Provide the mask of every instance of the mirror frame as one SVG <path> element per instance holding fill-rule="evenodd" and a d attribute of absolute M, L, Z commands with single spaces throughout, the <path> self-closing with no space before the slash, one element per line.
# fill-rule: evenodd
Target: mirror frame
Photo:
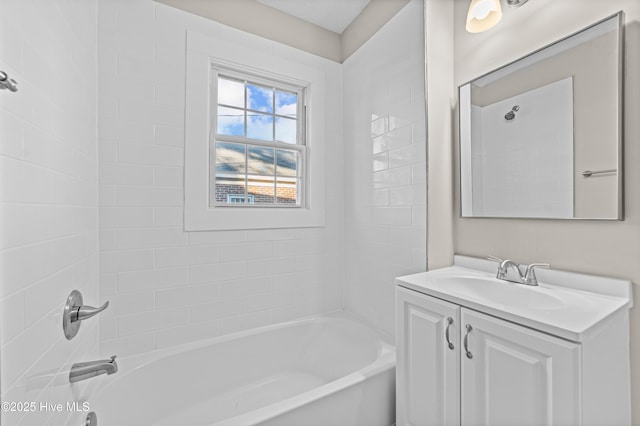
<path fill-rule="evenodd" d="M 624 97 L 625 75 L 625 52 L 624 47 L 625 31 L 624 11 L 621 10 L 581 29 L 496 68 L 458 86 L 458 139 L 457 143 L 458 153 L 458 174 L 459 183 L 458 188 L 459 194 L 458 198 L 459 204 L 458 217 L 462 219 L 499 219 L 541 220 L 612 221 L 624 221 L 624 215 L 625 194 L 624 179 L 624 124 L 625 120 Z M 522 60 L 526 59 L 543 51 L 548 48 L 565 41 L 583 32 L 614 18 L 617 18 L 618 41 L 617 80 L 618 78 L 617 91 L 618 114 L 617 121 L 617 139 L 616 143 L 617 153 L 617 186 L 618 190 L 617 205 L 617 217 L 595 218 L 558 217 L 500 216 L 483 216 L 463 215 L 463 208 L 462 149 L 463 131 L 460 96 L 462 88 L 497 71 L 502 70 Z"/>

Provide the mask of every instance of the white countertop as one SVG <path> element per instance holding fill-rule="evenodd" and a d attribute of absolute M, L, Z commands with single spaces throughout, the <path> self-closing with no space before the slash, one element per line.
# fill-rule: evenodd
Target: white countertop
<path fill-rule="evenodd" d="M 631 308 L 632 304 L 631 285 L 629 281 L 550 269 L 538 272 L 539 286 L 533 287 L 495 279 L 497 267 L 496 263 L 470 257 L 456 256 L 455 266 L 395 278 L 397 285 L 462 306 L 573 341 L 582 342 L 606 320 Z M 463 291 L 451 285 L 453 279 L 461 278 L 472 284 L 476 280 L 488 280 L 498 292 L 504 284 L 505 293 L 517 296 L 517 304 L 492 299 L 491 295 L 473 291 Z M 538 299 L 554 302 L 547 305 L 527 302 Z"/>

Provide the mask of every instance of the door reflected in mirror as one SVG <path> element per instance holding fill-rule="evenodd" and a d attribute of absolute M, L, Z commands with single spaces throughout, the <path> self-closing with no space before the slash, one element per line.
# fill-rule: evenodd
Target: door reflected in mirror
<path fill-rule="evenodd" d="M 623 219 L 622 198 L 622 26 L 623 16 L 622 12 L 459 87 L 461 215 L 467 217 L 577 219 L 600 219 L 619 220 Z"/>

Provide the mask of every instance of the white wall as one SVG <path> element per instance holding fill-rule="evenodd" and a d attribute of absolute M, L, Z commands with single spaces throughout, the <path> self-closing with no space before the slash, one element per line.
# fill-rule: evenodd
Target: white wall
<path fill-rule="evenodd" d="M 81 414 L 67 411 L 65 403 L 82 400 L 86 390 L 86 382 L 70 385 L 67 379 L 71 363 L 97 359 L 97 320 L 85 322 L 74 340 L 68 341 L 63 335 L 61 314 L 68 295 L 74 289 L 81 290 L 88 304 L 98 305 L 97 286 L 97 159 L 96 126 L 97 117 L 96 2 L 89 0 L 3 0 L 0 9 L 0 67 L 19 82 L 19 92 L 0 91 L 0 233 L 0 331 L 1 389 L 3 402 L 33 402 L 63 403 L 63 412 L 56 413 L 38 408 L 25 415 L 21 425 L 81 424 Z M 16 425 L 24 413 L 1 412 L 2 426 Z"/>
<path fill-rule="evenodd" d="M 346 259 L 345 306 L 389 333 L 394 333 L 395 313 L 394 277 L 426 269 L 426 149 L 425 134 L 423 1 L 413 0 L 393 18 L 343 64 L 345 167 L 345 238 Z"/>
<path fill-rule="evenodd" d="M 301 51 L 288 58 L 323 70 L 326 74 L 327 100 L 327 219 L 325 228 L 203 232 L 183 232 L 183 185 L 185 33 L 190 30 L 264 52 L 291 55 L 288 47 L 149 0 L 99 0 L 99 47 L 100 247 L 100 297 L 113 303 L 100 318 L 100 347 L 103 355 L 143 352 L 316 313 L 339 309 L 342 305 L 343 226 L 342 147 L 342 112 L 339 64 Z"/>
<path fill-rule="evenodd" d="M 629 279 L 640 284 L 640 198 L 639 194 L 640 170 L 640 148 L 637 143 L 640 138 L 640 122 L 636 119 L 640 114 L 640 1 L 634 0 L 603 1 L 599 0 L 537 0 L 517 9 L 503 8 L 503 20 L 493 29 L 481 34 L 469 34 L 464 31 L 465 16 L 469 1 L 456 0 L 454 21 L 455 65 L 447 61 L 428 61 L 440 76 L 455 75 L 455 81 L 446 90 L 452 93 L 461 84 L 621 10 L 626 12 L 625 44 L 626 58 L 624 151 L 625 179 L 625 218 L 624 222 L 468 219 L 459 218 L 458 185 L 451 193 L 429 198 L 429 221 L 431 226 L 442 229 L 439 233 L 429 232 L 429 253 L 430 267 L 437 266 L 431 262 L 436 248 L 455 245 L 455 251 L 461 254 L 480 256 L 493 255 L 510 258 L 522 263 L 549 262 L 555 268 Z M 632 407 L 640 407 L 640 330 L 637 326 L 640 312 L 637 299 L 631 315 Z M 432 184 L 450 179 L 458 174 L 454 161 L 449 161 L 438 171 L 430 169 L 429 180 Z M 455 142 L 453 138 L 429 138 L 430 159 L 432 152 L 452 152 Z M 440 41 L 436 38 L 427 43 L 427 52 L 443 49 Z M 433 19 L 449 23 L 452 16 L 447 9 Z M 633 408 L 634 424 L 640 423 L 640 410 Z M 448 252 L 439 265 L 452 261 Z M 428 119 L 430 124 L 440 122 L 433 118 L 430 110 Z M 435 79 L 428 84 L 442 84 L 447 80 Z M 457 202 L 451 211 L 451 194 Z M 454 224 L 453 231 L 448 226 L 452 220 Z M 436 3 L 445 0 L 427 0 Z"/>

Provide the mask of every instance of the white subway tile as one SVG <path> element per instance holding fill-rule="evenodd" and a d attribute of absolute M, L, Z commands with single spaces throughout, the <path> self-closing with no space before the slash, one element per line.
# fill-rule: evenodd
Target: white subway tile
<path fill-rule="evenodd" d="M 180 108 L 184 108 L 185 100 L 185 93 L 184 86 L 178 85 L 156 84 L 155 87 L 155 102 L 158 104 L 167 105 Z M 184 48 L 180 49 L 164 49 L 156 47 L 156 61 L 163 62 L 185 62 L 185 52 Z M 160 59 L 157 58 L 161 55 Z"/>
<path fill-rule="evenodd" d="M 149 207 L 118 207 L 102 206 L 99 211 L 99 224 L 101 229 L 128 228 L 150 227 L 154 225 L 154 209 Z"/>
<path fill-rule="evenodd" d="M 416 185 L 413 185 L 409 187 L 393 188 L 390 189 L 389 205 L 394 206 L 411 206 L 426 205 L 426 197 L 427 193 L 426 184 L 420 184 Z"/>
<path fill-rule="evenodd" d="M 261 295 L 255 295 L 247 298 L 247 310 L 251 312 L 260 311 L 275 308 L 279 308 L 294 305 L 294 300 L 293 293 L 289 291 L 278 292 Z"/>
<path fill-rule="evenodd" d="M 0 299 L 0 312 L 2 312 L 2 320 L 0 323 L 0 331 L 2 338 L 2 342 L 8 342 L 24 330 L 25 326 L 25 292 L 19 291 L 10 296 Z"/>
<path fill-rule="evenodd" d="M 98 156 L 101 164 L 107 162 L 117 162 L 117 143 L 109 139 L 100 139 L 98 149 Z"/>
<path fill-rule="evenodd" d="M 296 238 L 299 229 L 274 229 L 252 230 L 247 231 L 247 241 L 266 241 L 285 240 L 292 239 Z"/>
<path fill-rule="evenodd" d="M 101 252 L 99 257 L 100 261 L 100 273 L 122 272 L 149 269 L 154 267 L 154 252 L 150 249 L 145 250 L 126 250 Z"/>
<path fill-rule="evenodd" d="M 220 299 L 219 290 L 219 283 L 209 282 L 210 283 L 201 284 L 196 286 L 190 287 L 190 290 L 193 298 L 194 304 L 198 304 L 210 302 Z"/>
<path fill-rule="evenodd" d="M 127 164 L 121 164 L 101 162 L 99 168 L 99 179 L 101 184 L 113 184 L 136 185 L 153 185 L 153 169 L 152 167 Z"/>
<path fill-rule="evenodd" d="M 99 80 L 99 96 L 107 95 L 117 97 L 118 99 L 141 100 L 143 101 L 153 99 L 154 93 L 154 86 L 152 82 L 145 79 L 145 76 L 117 75 L 117 69 L 112 73 L 101 74 Z M 121 59 L 116 56 L 113 60 L 116 67 Z M 119 118 L 127 119 L 121 116 Z"/>
<path fill-rule="evenodd" d="M 172 126 L 162 125 L 156 124 L 155 129 L 155 136 L 154 140 L 155 144 L 159 145 L 179 147 L 184 147 L 184 131 L 183 127 Z"/>
<path fill-rule="evenodd" d="M 387 208 L 382 207 L 372 209 L 373 223 L 387 225 L 411 225 L 412 213 L 411 207 L 391 207 Z"/>
<path fill-rule="evenodd" d="M 186 285 L 188 281 L 188 269 L 184 267 L 182 268 L 170 268 L 149 270 L 126 272 L 118 273 L 117 278 L 117 288 L 118 292 L 129 292 L 171 287 Z"/>
<path fill-rule="evenodd" d="M 229 317 L 221 318 L 219 322 L 220 330 L 221 335 L 243 331 L 254 328 L 268 325 L 273 322 L 271 311 L 260 311 L 262 312 L 250 313 Z"/>
<path fill-rule="evenodd" d="M 184 233 L 181 228 L 160 228 L 156 229 L 120 229 L 116 231 L 117 249 L 145 248 L 149 248 L 173 246 L 182 246 L 187 244 L 187 234 Z"/>
<path fill-rule="evenodd" d="M 0 252 L 0 268 L 3 272 L 3 284 L 0 290 L 1 296 L 8 295 L 13 292 L 47 277 L 83 259 L 86 255 L 87 248 L 86 239 L 82 234 L 69 237 L 57 239 Z"/>
<path fill-rule="evenodd" d="M 2 133 L 3 137 L 0 140 L 0 154 L 5 156 L 12 157 L 19 159 L 23 157 L 24 147 L 23 149 L 24 129 L 25 124 L 21 118 L 3 109 L 0 109 L 0 123 L 2 123 L 3 129 Z"/>
<path fill-rule="evenodd" d="M 189 319 L 191 323 L 195 323 L 215 320 L 225 317 L 241 314 L 246 312 L 246 302 L 242 299 L 229 299 L 221 301 L 197 305 L 189 307 Z"/>
<path fill-rule="evenodd" d="M 186 343 L 209 338 L 217 337 L 220 333 L 219 321 L 216 320 L 212 321 L 171 328 L 166 330 L 158 331 L 156 335 L 156 348 L 161 349 Z"/>
<path fill-rule="evenodd" d="M 168 187 L 131 186 L 130 186 L 118 186 L 117 191 L 117 206 L 178 206 L 182 205 L 182 188 Z"/>
<path fill-rule="evenodd" d="M 117 293 L 117 274 L 113 273 L 105 274 L 101 273 L 99 277 L 99 294 L 101 298 L 105 298 Z"/>
<path fill-rule="evenodd" d="M 154 218 L 153 222 L 154 226 L 159 227 L 178 227 L 183 225 L 183 207 L 157 207 L 153 209 L 154 213 Z"/>
<path fill-rule="evenodd" d="M 152 108 L 152 116 L 155 123 L 172 126 L 184 126 L 184 106 L 180 105 L 181 104 L 175 105 L 154 104 Z"/>
<path fill-rule="evenodd" d="M 155 309 L 160 310 L 188 306 L 196 303 L 200 301 L 194 299 L 191 288 L 187 287 L 179 287 L 181 288 L 171 289 L 157 290 L 154 292 L 155 296 Z"/>
<path fill-rule="evenodd" d="M 272 291 L 273 287 L 273 277 L 262 277 L 260 278 L 251 278 L 239 280 L 224 281 L 218 282 L 218 296 L 221 298 L 230 298 L 248 296 L 254 294 L 263 294 Z"/>
<path fill-rule="evenodd" d="M 154 185 L 159 186 L 168 186 L 183 187 L 183 168 L 179 167 L 154 167 L 154 176 L 153 181 Z"/>
<path fill-rule="evenodd" d="M 391 150 L 388 154 L 389 158 L 389 167 L 398 167 L 410 164 L 419 163 L 417 162 L 424 163 L 426 160 L 426 147 L 422 144 L 412 144 L 400 148 Z"/>
<path fill-rule="evenodd" d="M 255 242 L 236 244 L 230 244 L 226 245 L 220 249 L 220 261 L 225 262 L 250 259 L 260 259 L 272 257 L 274 253 L 273 243 L 270 241 L 266 241 L 262 242 Z"/>
<path fill-rule="evenodd" d="M 130 163 L 143 165 L 166 166 L 182 166 L 183 162 L 183 150 L 173 147 L 153 145 L 143 145 L 127 143 L 123 144 L 119 144 L 119 160 L 124 163 Z"/>
<path fill-rule="evenodd" d="M 221 247 L 217 246 L 188 246 L 186 247 L 160 248 L 155 249 L 155 261 L 157 267 L 185 266 L 189 265 L 208 264 L 218 263 L 220 260 L 220 255 Z"/>
<path fill-rule="evenodd" d="M 155 333 L 146 333 L 148 334 L 119 337 L 114 339 L 102 340 L 100 343 L 100 357 L 102 358 L 111 356 L 115 354 L 121 357 L 152 351 L 155 349 Z"/>
<path fill-rule="evenodd" d="M 390 165 L 390 154 L 386 152 L 381 152 L 373 155 L 372 160 L 372 166 L 374 171 L 384 170 L 390 167 L 395 167 L 392 165 Z"/>
<path fill-rule="evenodd" d="M 322 253 L 328 250 L 327 244 L 321 239 L 307 239 L 305 240 L 299 240 L 279 241 L 273 242 L 273 252 L 274 256 L 280 257 Z"/>
<path fill-rule="evenodd" d="M 247 277 L 257 277 L 269 275 L 289 273 L 297 271 L 301 269 L 300 265 L 296 263 L 296 259 L 292 257 L 284 257 L 280 258 L 275 258 L 260 260 L 251 260 L 247 262 Z"/>
<path fill-rule="evenodd" d="M 246 262 L 225 262 L 227 263 L 189 266 L 189 278 L 191 283 L 197 283 L 235 279 L 245 277 L 247 274 L 247 266 Z"/>
<path fill-rule="evenodd" d="M 188 312 L 187 308 L 179 308 L 148 312 L 130 315 L 122 316 L 118 318 L 118 336 L 123 337 L 128 335 L 144 333 L 151 331 L 160 330 L 186 324 L 188 320 Z"/>
<path fill-rule="evenodd" d="M 4 344 L 2 348 L 2 353 L 3 373 L 0 379 L 0 384 L 3 389 L 9 389 L 18 378 L 25 372 L 44 354 L 51 349 L 53 345 L 61 336 L 59 328 L 59 322 L 54 319 L 59 319 L 60 313 L 51 313 L 32 325 L 26 329 L 12 340 Z"/>
<path fill-rule="evenodd" d="M 132 312 L 139 313 L 155 311 L 154 296 L 154 291 L 141 291 L 133 293 L 129 292 L 107 296 L 98 301 L 93 302 L 93 306 L 97 306 L 109 301 L 109 308 L 100 314 L 100 319 L 115 319 L 123 315 L 131 314 Z M 87 303 L 91 304 L 90 301 L 86 300 Z M 106 337 L 101 337 L 101 339 L 106 339 Z"/>
<path fill-rule="evenodd" d="M 44 205 L 4 204 L 1 208 L 3 220 L 12 226 L 4 228 L 0 245 L 0 249 L 19 246 L 53 238 L 68 236 L 77 233 L 83 232 L 95 223 L 95 213 L 94 209 L 68 206 Z"/>
<path fill-rule="evenodd" d="M 188 233 L 189 241 L 189 245 L 200 245 L 221 244 L 243 242 L 247 240 L 247 231 L 242 230 L 233 230 L 231 231 L 218 231 L 196 232 L 192 232 Z"/>

